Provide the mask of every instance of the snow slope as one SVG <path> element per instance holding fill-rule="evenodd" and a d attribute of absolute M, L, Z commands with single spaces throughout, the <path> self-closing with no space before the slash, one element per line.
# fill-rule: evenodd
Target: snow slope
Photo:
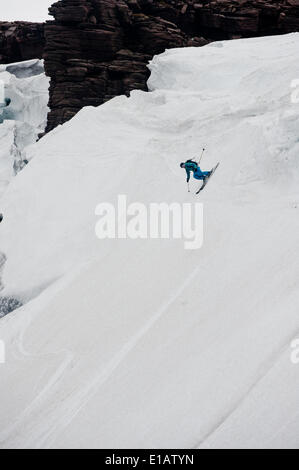
<path fill-rule="evenodd" d="M 1 145 L 0 154 L 0 195 L 2 195 L 13 177 L 24 166 L 23 162 L 26 157 L 26 153 L 25 148 L 36 141 L 39 133 L 43 132 L 45 128 L 48 109 L 47 105 L 48 101 L 48 95 L 49 79 L 44 75 L 43 61 L 38 59 L 5 65 L 0 65 L 0 87 L 3 86 L 5 98 L 9 98 L 11 101 L 10 105 L 6 107 L 2 107 L 0 102 L 0 122 L 3 121 L 0 125 L 0 141 Z"/>
<path fill-rule="evenodd" d="M 291 104 L 291 81 L 299 76 L 298 52 L 299 34 L 215 43 L 199 49 L 193 48 L 166 51 L 151 62 L 150 93 L 133 92 L 130 98 L 119 97 L 98 108 L 84 108 L 74 119 L 55 130 L 27 150 L 31 162 L 11 183 L 2 200 L 5 219 L 0 228 L 0 246 L 7 259 L 2 274 L 3 295 L 13 295 L 30 302 L 0 321 L 0 335 L 7 347 L 6 364 L 0 366 L 1 380 L 0 399 L 1 447 L 51 448 L 82 447 L 118 448 L 299 447 L 299 368 L 290 362 L 290 342 L 299 335 L 299 264 L 296 254 L 299 227 L 298 104 Z M 209 148 L 202 166 L 209 168 L 220 160 L 221 166 L 201 196 L 205 213 L 205 241 L 200 251 L 186 251 L 181 240 L 121 240 L 99 241 L 95 236 L 95 208 L 99 202 L 116 202 L 117 194 L 127 194 L 129 202 L 181 202 L 198 201 L 193 192 L 188 194 L 179 161 L 198 154 L 203 144 Z"/>

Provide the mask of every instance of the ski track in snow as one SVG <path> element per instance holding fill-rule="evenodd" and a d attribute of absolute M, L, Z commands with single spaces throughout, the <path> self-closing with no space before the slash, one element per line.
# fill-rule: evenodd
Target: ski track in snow
<path fill-rule="evenodd" d="M 120 364 L 169 307 L 183 292 L 197 274 L 200 268 L 196 268 L 175 293 L 152 315 L 150 320 L 129 340 L 109 362 L 105 368 L 99 374 L 95 376 L 92 382 L 78 392 L 62 409 L 59 414 L 60 418 L 53 417 L 54 424 L 49 427 L 49 420 L 46 421 L 44 427 L 37 427 L 37 433 L 33 430 L 30 435 L 30 440 L 26 445 L 27 448 L 50 448 L 57 435 L 62 433 L 64 428 L 69 424 L 90 399 L 109 378 Z M 11 428 L 5 430 L 5 434 L 0 434 L 0 440 L 5 446 L 5 439 L 13 435 L 15 431 L 30 414 L 43 404 L 43 400 L 47 397 L 48 392 L 55 392 L 53 388 L 59 386 L 59 380 L 63 378 L 64 373 L 68 369 L 74 358 L 73 354 L 67 351 L 65 358 L 44 388 L 14 424 Z M 20 352 L 25 356 L 31 356 L 31 354 L 26 352 L 23 346 L 23 340 L 20 338 L 19 343 Z M 61 351 L 56 353 L 59 355 L 64 352 Z M 54 439 L 50 437 L 55 433 Z M 25 334 L 25 330 L 23 330 L 23 335 Z M 27 328 L 31 325 L 28 323 Z"/>
<path fill-rule="evenodd" d="M 208 433 L 206 433 L 194 447 L 194 449 L 199 449 L 205 446 L 206 442 L 239 408 L 246 400 L 250 394 L 258 385 L 262 383 L 263 379 L 266 377 L 279 361 L 284 353 L 288 351 L 290 344 L 292 340 L 297 335 L 292 334 L 287 341 L 284 341 L 283 346 L 271 357 L 272 358 L 261 365 L 262 371 L 244 394 L 238 400 L 232 408 L 226 412 L 226 413 L 213 427 Z M 209 447 L 208 443 L 206 447 Z"/>

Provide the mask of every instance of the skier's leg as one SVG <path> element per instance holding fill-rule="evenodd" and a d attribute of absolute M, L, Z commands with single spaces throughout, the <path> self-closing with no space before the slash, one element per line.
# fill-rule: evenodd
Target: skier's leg
<path fill-rule="evenodd" d="M 199 180 L 203 180 L 205 176 L 203 172 L 201 170 L 199 166 L 196 171 L 194 171 L 193 175 L 195 179 Z"/>
<path fill-rule="evenodd" d="M 211 172 L 212 171 L 202 171 L 199 166 L 196 171 L 194 173 L 194 178 L 203 180 L 207 177 L 210 176 Z"/>
<path fill-rule="evenodd" d="M 196 171 L 193 175 L 194 178 L 198 180 L 204 180 L 205 176 L 202 174 L 196 173 Z"/>
<path fill-rule="evenodd" d="M 206 185 L 206 181 L 208 178 L 212 173 L 212 171 L 204 171 L 206 172 L 202 172 L 202 176 L 203 175 L 201 179 L 203 180 L 203 183 L 199 190 L 196 194 L 202 190 L 205 186 Z"/>

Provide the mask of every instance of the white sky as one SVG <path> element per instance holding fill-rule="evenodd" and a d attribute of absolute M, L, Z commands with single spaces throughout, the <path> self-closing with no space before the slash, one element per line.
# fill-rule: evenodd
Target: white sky
<path fill-rule="evenodd" d="M 55 3 L 56 0 L 0 0 L 0 21 L 14 21 L 18 20 L 35 21 L 43 21 L 47 19 L 54 19 L 48 16 L 48 9 L 51 4 Z"/>

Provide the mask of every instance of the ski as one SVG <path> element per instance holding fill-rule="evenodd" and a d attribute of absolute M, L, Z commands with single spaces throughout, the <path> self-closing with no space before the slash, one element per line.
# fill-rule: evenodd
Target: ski
<path fill-rule="evenodd" d="M 197 194 L 199 194 L 205 187 L 217 169 L 219 167 L 220 163 L 216 163 L 218 164 L 212 169 L 210 176 L 206 177 L 203 184 L 202 185 L 196 193 Z"/>

